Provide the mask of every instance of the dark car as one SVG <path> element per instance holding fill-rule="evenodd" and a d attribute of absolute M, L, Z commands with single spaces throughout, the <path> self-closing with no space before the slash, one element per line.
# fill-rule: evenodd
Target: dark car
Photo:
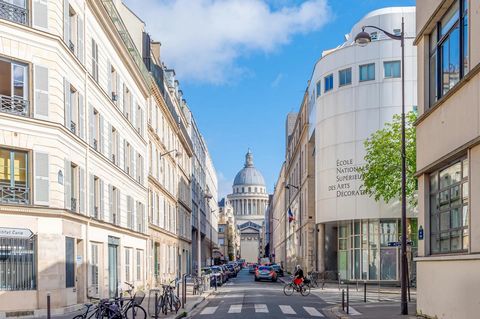
<path fill-rule="evenodd" d="M 229 264 L 225 266 L 230 270 L 231 274 L 231 277 L 237 277 L 237 272 L 234 266 L 235 265 Z"/>
<path fill-rule="evenodd" d="M 259 266 L 255 273 L 255 281 L 268 280 L 274 282 L 278 281 L 277 280 L 277 274 L 275 270 L 274 270 L 272 266 Z"/>
<path fill-rule="evenodd" d="M 284 272 L 281 266 L 276 264 L 272 265 L 272 267 L 275 271 L 279 277 L 283 277 L 284 276 Z"/>

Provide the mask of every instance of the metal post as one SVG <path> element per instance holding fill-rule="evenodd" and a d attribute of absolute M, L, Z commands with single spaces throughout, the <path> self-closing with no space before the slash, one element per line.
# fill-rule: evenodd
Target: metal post
<path fill-rule="evenodd" d="M 180 282 L 179 278 L 177 279 L 176 280 L 176 284 L 177 292 L 177 296 L 179 296 Z"/>
<path fill-rule="evenodd" d="M 342 311 L 345 311 L 345 291 L 346 290 L 342 289 Z"/>
<path fill-rule="evenodd" d="M 51 300 L 50 300 L 51 298 L 50 293 L 47 293 L 47 319 L 51 319 Z"/>
<path fill-rule="evenodd" d="M 407 292 L 407 284 L 406 265 L 405 260 L 406 256 L 407 238 L 406 233 L 407 229 L 406 220 L 406 148 L 405 125 L 405 65 L 404 67 L 405 59 L 405 55 L 404 51 L 405 43 L 404 22 L 404 18 L 402 17 L 401 45 L 402 59 L 402 116 L 401 114 L 402 122 L 401 131 L 402 143 L 401 147 L 402 163 L 402 181 L 401 185 L 402 191 L 402 202 L 401 223 L 402 227 L 401 246 L 402 264 L 401 279 L 401 315 L 408 315 Z"/>
<path fill-rule="evenodd" d="M 154 305 L 155 309 L 154 311 L 155 315 L 154 318 L 157 319 L 158 319 L 158 292 L 155 292 L 155 301 Z"/>
<path fill-rule="evenodd" d="M 187 276 L 188 275 L 184 274 L 183 278 L 182 301 L 182 306 L 183 310 L 185 308 L 186 298 L 186 288 Z"/>
<path fill-rule="evenodd" d="M 364 301 L 366 304 L 367 300 L 367 285 L 365 280 L 364 282 Z"/>
<path fill-rule="evenodd" d="M 349 285 L 347 282 L 347 292 L 346 299 L 347 297 L 346 308 L 347 308 L 346 313 L 349 314 Z"/>

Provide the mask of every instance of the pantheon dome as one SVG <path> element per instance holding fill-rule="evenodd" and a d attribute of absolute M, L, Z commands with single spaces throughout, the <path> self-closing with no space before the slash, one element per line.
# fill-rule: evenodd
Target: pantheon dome
<path fill-rule="evenodd" d="M 265 182 L 262 174 L 254 167 L 253 160 L 253 155 L 249 149 L 246 155 L 246 160 L 245 165 L 243 169 L 239 171 L 234 180 L 233 186 L 239 186 L 252 185 L 261 186 L 265 187 Z"/>

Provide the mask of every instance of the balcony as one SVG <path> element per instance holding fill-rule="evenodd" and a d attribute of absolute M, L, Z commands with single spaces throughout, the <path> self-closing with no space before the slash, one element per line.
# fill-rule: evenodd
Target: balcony
<path fill-rule="evenodd" d="M 30 191 L 28 187 L 20 186 L 12 186 L 9 184 L 0 183 L 0 203 L 13 204 L 21 204 L 25 205 L 29 204 L 29 191 Z"/>
<path fill-rule="evenodd" d="M 76 134 L 76 123 L 72 121 L 71 121 L 70 125 L 70 129 L 73 134 Z"/>
<path fill-rule="evenodd" d="M 74 44 L 70 39 L 69 44 L 69 48 L 73 54 L 74 52 L 75 54 L 75 46 Z"/>
<path fill-rule="evenodd" d="M 20 97 L 1 95 L 0 96 L 0 112 L 8 113 L 16 115 L 25 116 L 28 114 L 28 106 L 29 102 Z"/>
<path fill-rule="evenodd" d="M 14 5 L 9 3 L 2 0 L 0 0 L 0 18 L 3 19 L 11 21 L 17 23 L 27 25 L 28 23 L 28 10 L 25 8 Z"/>
<path fill-rule="evenodd" d="M 98 150 L 98 143 L 97 139 L 93 139 L 93 147 L 97 152 Z"/>

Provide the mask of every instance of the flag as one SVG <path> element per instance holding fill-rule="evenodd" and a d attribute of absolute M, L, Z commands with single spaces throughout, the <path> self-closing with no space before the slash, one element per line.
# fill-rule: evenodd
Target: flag
<path fill-rule="evenodd" d="M 288 219 L 289 223 L 290 223 L 295 220 L 295 217 L 293 213 L 289 207 L 288 214 Z"/>

